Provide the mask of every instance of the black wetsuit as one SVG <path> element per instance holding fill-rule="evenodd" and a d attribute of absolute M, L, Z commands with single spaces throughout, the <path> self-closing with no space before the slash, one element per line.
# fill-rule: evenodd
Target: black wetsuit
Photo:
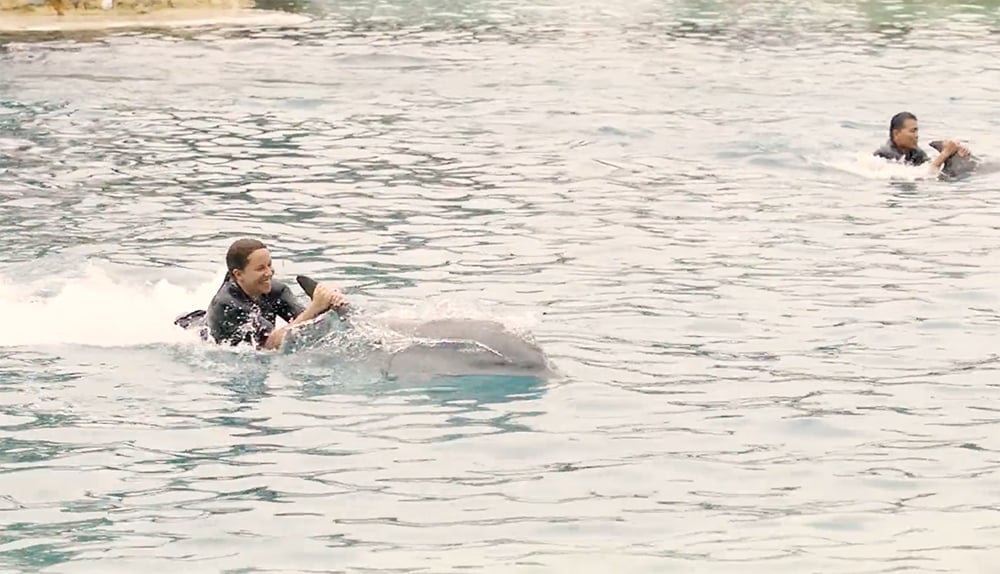
<path fill-rule="evenodd" d="M 206 317 L 209 337 L 217 343 L 226 343 L 236 345 L 247 342 L 261 348 L 275 329 L 275 322 L 277 315 L 289 322 L 306 309 L 297 301 L 289 287 L 273 279 L 271 292 L 262 295 L 256 300 L 252 300 L 231 277 L 224 282 L 213 298 L 208 308 Z"/>
<path fill-rule="evenodd" d="M 919 148 L 915 148 L 905 152 L 897 147 L 890 139 L 881 147 L 875 151 L 873 155 L 895 161 L 902 160 L 906 164 L 919 166 L 928 161 L 929 157 L 924 151 Z"/>

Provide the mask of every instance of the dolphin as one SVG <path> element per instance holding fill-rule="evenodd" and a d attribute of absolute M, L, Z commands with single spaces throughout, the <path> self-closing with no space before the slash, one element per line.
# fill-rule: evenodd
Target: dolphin
<path fill-rule="evenodd" d="M 546 379 L 554 374 L 546 355 L 539 346 L 511 332 L 500 322 L 474 319 L 439 319 L 425 322 L 401 321 L 388 322 L 386 326 L 398 333 L 419 339 L 412 344 L 387 356 L 385 368 L 386 374 L 393 377 L 402 376 L 424 378 L 440 376 L 502 375 L 536 377 Z M 297 275 L 296 281 L 311 298 L 318 282 L 307 276 Z M 342 321 L 350 321 L 353 312 L 337 310 Z"/>
<path fill-rule="evenodd" d="M 956 153 L 947 159 L 942 167 L 942 173 L 951 178 L 958 178 L 969 174 L 976 170 L 982 162 L 979 158 L 971 154 L 967 157 L 963 157 Z M 929 145 L 940 153 L 944 146 L 944 142 L 940 140 L 936 140 L 929 143 Z"/>
<path fill-rule="evenodd" d="M 384 375 L 392 379 L 426 380 L 444 377 L 491 376 L 527 378 L 547 380 L 555 376 L 556 372 L 543 351 L 538 345 L 508 330 L 500 322 L 474 319 L 438 319 L 424 322 L 408 321 L 386 321 L 384 326 L 401 335 L 412 338 L 403 348 L 392 351 L 385 350 L 367 358 L 378 362 Z M 309 322 L 319 324 L 318 331 L 343 328 L 351 329 L 355 320 L 361 319 L 356 309 L 336 309 L 336 317 L 325 314 Z M 174 323 L 187 330 L 204 329 L 205 310 L 197 310 L 178 317 Z M 306 339 L 311 338 L 308 332 L 310 326 L 304 324 L 302 329 L 294 328 L 286 338 L 285 347 L 289 349 L 301 348 L 297 333 L 304 333 Z M 298 275 L 296 280 L 305 293 L 311 298 L 318 283 L 308 276 Z"/>

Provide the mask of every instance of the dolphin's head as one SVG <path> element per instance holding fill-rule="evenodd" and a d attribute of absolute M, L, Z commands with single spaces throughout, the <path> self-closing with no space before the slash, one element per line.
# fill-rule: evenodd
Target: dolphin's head
<path fill-rule="evenodd" d="M 942 170 L 945 175 L 953 178 L 966 175 L 974 171 L 978 166 L 980 162 L 976 156 L 962 157 L 956 153 L 946 160 Z M 943 150 L 944 142 L 940 140 L 929 142 L 929 146 L 936 150 L 940 153 Z"/>

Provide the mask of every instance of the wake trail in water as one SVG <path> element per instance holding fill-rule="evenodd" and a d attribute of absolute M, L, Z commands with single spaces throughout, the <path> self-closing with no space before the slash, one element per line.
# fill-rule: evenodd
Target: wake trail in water
<path fill-rule="evenodd" d="M 908 181 L 937 180 L 939 175 L 927 165 L 917 166 L 888 161 L 875 156 L 870 153 L 859 152 L 854 154 L 846 153 L 829 159 L 813 161 L 814 164 L 849 173 L 867 179 L 893 181 Z"/>
<path fill-rule="evenodd" d="M 145 345 L 160 343 L 181 343 L 197 341 L 197 335 L 177 328 L 173 323 L 174 318 L 184 311 L 205 304 L 211 297 L 221 280 L 221 276 L 190 290 L 165 280 L 147 283 L 116 280 L 104 269 L 95 265 L 87 265 L 79 276 L 71 278 L 36 280 L 26 283 L 0 275 L 0 314 L 6 318 L 8 328 L 0 331 L 0 346 L 76 344 L 111 347 Z"/>

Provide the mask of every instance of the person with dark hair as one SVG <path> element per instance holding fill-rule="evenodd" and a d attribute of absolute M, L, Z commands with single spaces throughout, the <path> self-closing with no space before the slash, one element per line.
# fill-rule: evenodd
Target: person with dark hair
<path fill-rule="evenodd" d="M 890 121 L 888 141 L 873 153 L 875 156 L 894 161 L 901 161 L 906 164 L 919 166 L 929 161 L 927 153 L 918 147 L 918 125 L 916 116 L 909 112 L 903 111 L 894 115 Z M 957 153 L 962 157 L 968 157 L 971 151 L 954 140 L 946 140 L 943 144 L 940 152 L 929 165 L 935 170 L 939 170 L 950 157 Z"/>
<path fill-rule="evenodd" d="M 329 309 L 345 306 L 347 302 L 342 293 L 334 287 L 321 284 L 315 288 L 310 306 L 305 307 L 298 302 L 287 285 L 272 279 L 274 274 L 270 252 L 260 240 L 243 238 L 236 241 L 230 246 L 226 255 L 227 272 L 222 284 L 212 299 L 205 316 L 210 338 L 217 343 L 239 344 L 251 342 L 256 348 L 275 349 L 280 346 L 289 327 L 314 318 Z M 275 320 L 279 316 L 289 324 L 281 329 L 275 329 Z"/>

